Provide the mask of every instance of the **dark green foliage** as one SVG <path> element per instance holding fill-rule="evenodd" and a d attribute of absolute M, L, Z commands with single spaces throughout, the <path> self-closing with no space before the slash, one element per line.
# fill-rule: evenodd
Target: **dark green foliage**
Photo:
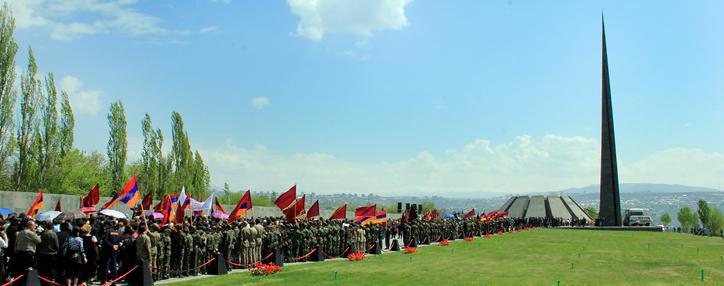
<path fill-rule="evenodd" d="M 127 155 L 126 121 L 124 109 L 122 104 L 119 100 L 111 105 L 110 113 L 108 114 L 109 132 L 109 136 L 107 148 L 108 164 L 108 169 L 111 181 L 110 188 L 113 191 L 120 191 L 122 187 L 128 179 L 125 175 L 125 167 Z"/>

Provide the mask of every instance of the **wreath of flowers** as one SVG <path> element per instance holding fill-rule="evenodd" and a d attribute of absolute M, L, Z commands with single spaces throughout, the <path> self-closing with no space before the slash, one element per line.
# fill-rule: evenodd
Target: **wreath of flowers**
<path fill-rule="evenodd" d="M 359 252 L 361 253 L 352 253 L 347 256 L 348 260 L 353 262 L 357 261 L 364 260 L 366 256 L 365 257 L 365 253 Z"/>
<path fill-rule="evenodd" d="M 473 237 L 465 237 L 464 240 L 470 242 L 468 241 L 473 241 Z"/>
<path fill-rule="evenodd" d="M 281 268 L 273 263 L 274 262 L 269 262 L 268 264 L 264 264 L 260 262 L 255 262 L 255 263 L 249 266 L 248 269 L 252 276 L 266 276 L 282 272 Z"/>
<path fill-rule="evenodd" d="M 490 238 L 493 236 L 489 234 L 486 234 L 482 237 L 486 238 Z"/>
<path fill-rule="evenodd" d="M 444 240 L 440 241 L 438 245 L 441 246 L 447 246 L 449 245 L 449 241 L 447 240 Z"/>
<path fill-rule="evenodd" d="M 404 253 L 407 254 L 415 253 L 416 251 L 416 247 L 407 247 L 405 248 L 404 249 Z"/>

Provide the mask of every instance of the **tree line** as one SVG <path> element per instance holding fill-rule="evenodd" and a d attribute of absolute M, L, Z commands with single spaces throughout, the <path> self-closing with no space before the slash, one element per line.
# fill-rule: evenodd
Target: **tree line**
<path fill-rule="evenodd" d="M 16 71 L 16 56 L 19 48 L 14 38 L 15 22 L 7 4 L 0 8 L 0 191 L 36 192 L 41 191 L 68 194 L 85 194 L 96 183 L 100 184 L 102 194 L 109 195 L 119 191 L 132 175 L 137 177 L 139 188 L 143 193 L 152 192 L 156 198 L 172 193 L 178 193 L 183 186 L 191 196 L 200 198 L 210 194 L 210 173 L 199 152 L 192 150 L 181 114 L 177 112 L 172 113 L 170 152 L 164 155 L 164 139 L 161 129 L 153 126 L 150 115 L 146 114 L 140 124 L 144 139 L 141 159 L 128 163 L 127 152 L 127 123 L 123 104 L 119 101 L 112 103 L 107 118 L 109 127 L 108 142 L 105 156 L 98 152 L 85 152 L 73 147 L 75 119 L 68 92 L 57 87 L 53 73 L 38 75 L 38 65 L 32 48 L 28 46 L 28 56 L 26 68 L 20 76 Z"/>
<path fill-rule="evenodd" d="M 689 231 L 693 228 L 698 227 L 708 230 L 711 235 L 718 235 L 724 226 L 724 215 L 720 209 L 715 207 L 710 207 L 705 200 L 699 200 L 697 204 L 697 209 L 695 213 L 690 207 L 684 207 L 679 210 L 677 214 L 677 219 L 684 231 Z M 661 222 L 665 225 L 671 224 L 672 219 L 668 213 L 663 213 L 660 218 Z"/>

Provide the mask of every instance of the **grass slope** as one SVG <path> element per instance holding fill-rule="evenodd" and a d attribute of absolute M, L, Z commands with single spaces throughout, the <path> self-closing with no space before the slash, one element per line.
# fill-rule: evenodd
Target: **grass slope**
<path fill-rule="evenodd" d="M 378 256 L 368 256 L 367 260 L 359 262 L 331 261 L 284 267 L 282 273 L 267 277 L 252 277 L 246 272 L 176 283 L 172 286 L 195 285 L 213 286 L 218 285 L 435 285 L 555 285 L 558 279 L 561 285 L 724 285 L 724 240 L 717 238 L 698 237 L 685 234 L 665 233 L 540 229 L 485 239 L 477 238 L 470 243 L 462 240 L 451 242 L 448 247 L 432 246 L 422 247 L 414 254 L 395 253 Z M 705 282 L 700 282 L 700 269 L 705 270 Z M 334 280 L 335 270 L 339 276 Z"/>

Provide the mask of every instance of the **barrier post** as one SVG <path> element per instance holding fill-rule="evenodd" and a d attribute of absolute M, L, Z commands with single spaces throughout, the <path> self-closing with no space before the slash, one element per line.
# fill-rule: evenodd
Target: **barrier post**
<path fill-rule="evenodd" d="M 29 270 L 28 269 L 25 275 L 25 286 L 42 286 L 39 278 L 38 277 L 38 271 L 33 268 Z"/>

